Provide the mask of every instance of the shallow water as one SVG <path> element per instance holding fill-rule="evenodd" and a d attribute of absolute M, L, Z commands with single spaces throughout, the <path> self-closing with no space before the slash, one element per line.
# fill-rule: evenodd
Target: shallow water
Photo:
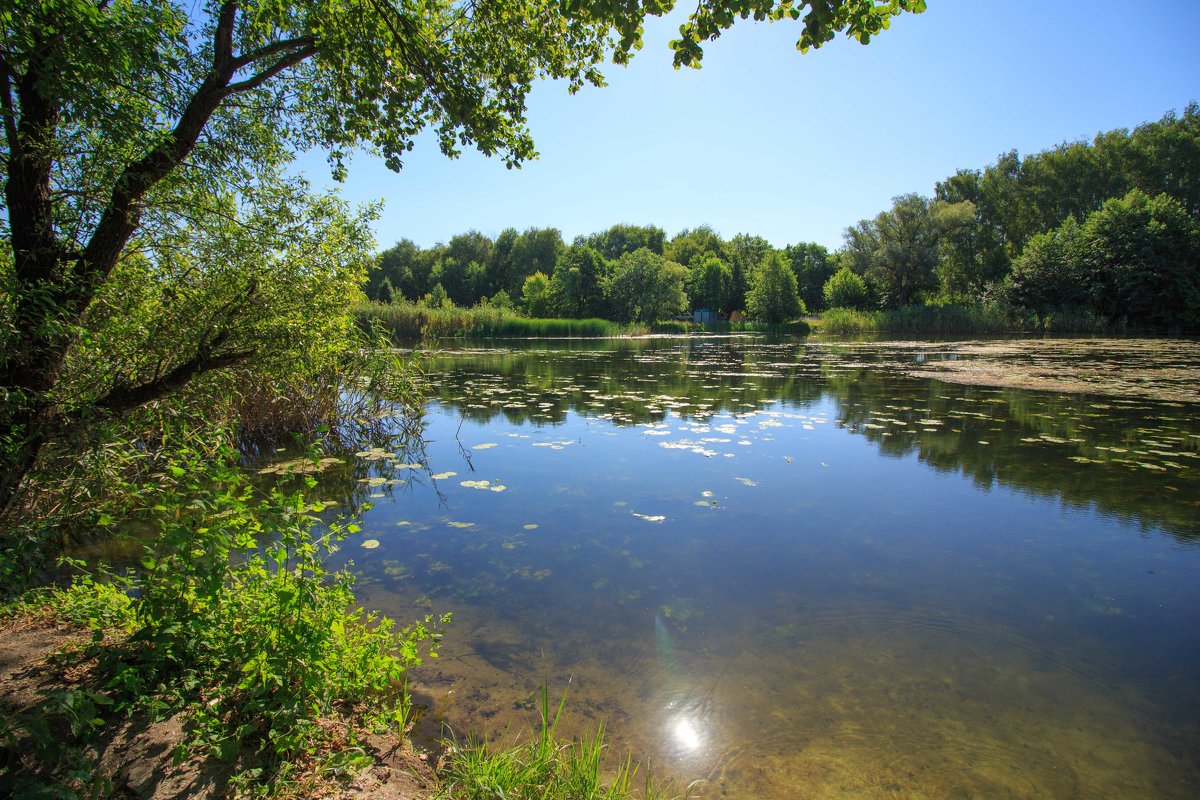
<path fill-rule="evenodd" d="M 712 338 L 492 347 L 441 351 L 431 362 L 432 393 L 423 453 L 362 452 L 323 474 L 321 491 L 345 507 L 368 498 L 361 540 L 348 543 L 366 603 L 403 620 L 428 612 L 454 612 L 441 657 L 420 668 L 411 688 L 429 707 L 427 721 L 499 735 L 532 725 L 539 684 L 568 697 L 562 730 L 570 735 L 604 723 L 616 753 L 628 752 L 681 793 L 694 780 L 693 796 L 741 798 L 1195 798 L 1200 785 L 1200 407 L 1186 402 L 959 385 L 912 375 L 932 362 L 976 358 L 969 348 Z M 1174 342 L 1167 383 L 1200 363 L 1196 343 Z M 1154 377 L 1156 349 L 1116 362 Z M 1054 374 L 1054 361 L 1034 343 L 1030 360 Z"/>

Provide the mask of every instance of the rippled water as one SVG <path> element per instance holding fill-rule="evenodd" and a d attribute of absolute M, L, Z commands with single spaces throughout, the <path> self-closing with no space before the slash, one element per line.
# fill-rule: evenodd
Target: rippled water
<path fill-rule="evenodd" d="M 431 611 L 454 613 L 442 655 L 414 676 L 413 692 L 430 708 L 426 721 L 498 734 L 530 725 L 539 684 L 567 697 L 565 733 L 605 724 L 617 753 L 627 751 L 680 792 L 694 780 L 693 796 L 741 798 L 1200 798 L 1200 406 L 1137 396 L 1158 375 L 1185 393 L 1178 371 L 1200 365 L 1200 348 L 1193 342 L 1170 342 L 1170 360 L 1152 345 L 1107 363 L 1149 375 L 1119 397 L 959 385 L 913 375 L 939 363 L 982 357 L 962 346 L 812 343 L 714 337 L 442 350 L 432 361 L 426 446 L 419 453 L 362 452 L 324 474 L 322 490 L 344 507 L 369 498 L 360 537 L 378 548 L 349 544 L 367 604 L 404 620 Z M 1026 359 L 1051 377 L 1095 362 L 1100 343 L 1051 358 L 1041 345 L 1005 343 L 1005 360 Z"/>

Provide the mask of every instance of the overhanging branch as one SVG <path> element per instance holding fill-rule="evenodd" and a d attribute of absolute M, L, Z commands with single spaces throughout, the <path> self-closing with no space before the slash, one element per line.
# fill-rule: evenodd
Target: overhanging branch
<path fill-rule="evenodd" d="M 199 375 L 242 363 L 257 354 L 257 348 L 219 354 L 199 353 L 188 361 L 178 365 L 167 373 L 147 382 L 133 386 L 116 387 L 96 403 L 97 407 L 115 414 L 121 414 L 178 390 Z"/>

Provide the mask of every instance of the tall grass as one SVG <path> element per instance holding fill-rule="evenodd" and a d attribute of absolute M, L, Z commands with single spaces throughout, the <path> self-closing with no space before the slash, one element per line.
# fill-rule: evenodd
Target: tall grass
<path fill-rule="evenodd" d="M 425 339 L 506 337 L 511 338 L 569 337 L 580 338 L 600 338 L 646 332 L 644 326 L 630 326 L 599 319 L 534 319 L 521 316 L 513 311 L 496 307 L 461 308 L 457 307 L 428 308 L 405 302 L 391 304 L 367 303 L 355 305 L 351 310 L 361 327 L 368 328 L 377 323 L 396 341 L 415 341 Z"/>
<path fill-rule="evenodd" d="M 558 739 L 557 728 L 565 702 L 565 695 L 552 715 L 547 688 L 543 684 L 540 711 L 540 730 L 526 742 L 502 742 L 494 745 L 480 740 L 452 750 L 440 775 L 441 790 L 438 796 L 447 800 L 492 800 L 499 797 L 508 800 L 624 800 L 635 795 L 634 784 L 638 769 L 627 757 L 610 770 L 606 770 L 604 753 L 607 748 L 602 725 L 593 735 L 570 743 Z M 655 800 L 664 796 L 647 775 L 638 793 L 644 800 Z"/>
<path fill-rule="evenodd" d="M 1018 309 L 996 304 L 973 305 L 932 305 L 910 306 L 892 310 L 862 311 L 844 308 L 829 309 L 822 314 L 816 324 L 818 331 L 839 334 L 877 332 L 893 334 L 952 335 L 1012 333 L 1096 333 L 1108 329 L 1104 320 L 1089 312 L 1080 310 L 1067 310 L 1044 314 L 1025 309 Z"/>

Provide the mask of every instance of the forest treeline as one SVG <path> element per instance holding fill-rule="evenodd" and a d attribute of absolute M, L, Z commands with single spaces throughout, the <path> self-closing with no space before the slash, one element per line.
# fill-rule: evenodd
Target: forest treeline
<path fill-rule="evenodd" d="M 489 305 L 515 308 L 533 317 L 603 318 L 625 322 L 651 322 L 699 307 L 774 322 L 832 307 L 897 309 L 919 304 L 993 304 L 1046 317 L 1067 312 L 1106 324 L 1156 329 L 1196 329 L 1200 322 L 1200 108 L 1194 101 L 1179 116 L 1173 112 L 1133 130 L 1116 130 L 1024 157 L 1011 150 L 983 169 L 961 170 L 937 183 L 932 196 L 908 194 L 895 198 L 891 208 L 846 228 L 843 248 L 833 252 L 811 241 L 777 248 L 761 237 L 744 233 L 725 239 L 708 225 L 687 229 L 670 238 L 658 226 L 622 224 L 566 242 L 557 228 L 506 229 L 493 239 L 475 230 L 456 235 L 447 243 L 424 249 L 405 238 L 381 253 L 366 285 L 370 300 L 407 301 L 431 307 Z"/>

